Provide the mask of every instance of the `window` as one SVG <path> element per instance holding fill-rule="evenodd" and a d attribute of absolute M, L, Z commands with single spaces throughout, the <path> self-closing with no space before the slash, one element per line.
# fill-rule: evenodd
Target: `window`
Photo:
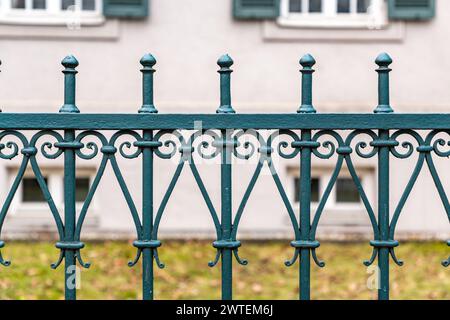
<path fill-rule="evenodd" d="M 69 26 L 85 24 L 97 24 L 103 22 L 104 18 L 102 14 L 102 0 L 0 0 L 0 23 L 29 24 L 50 24 L 65 25 Z"/>
<path fill-rule="evenodd" d="M 48 232 L 54 232 L 54 219 L 50 211 L 49 205 L 45 199 L 33 172 L 31 168 L 26 170 L 15 196 L 12 200 L 8 216 L 15 221 L 18 230 L 32 230 Z M 64 171 L 62 167 L 48 167 L 42 166 L 41 171 L 46 184 L 52 197 L 55 206 L 62 218 L 64 217 Z M 78 215 L 82 208 L 96 173 L 96 169 L 92 167 L 77 167 L 76 178 L 76 205 L 75 209 Z M 86 222 L 87 226 L 94 228 L 99 226 L 99 219 L 100 209 L 98 196 L 94 196 L 89 208 L 89 213 Z M 18 167 L 7 167 L 8 178 L 3 180 L 6 190 L 10 189 L 18 173 Z M 97 195 L 101 193 L 101 189 L 99 189 Z"/>
<path fill-rule="evenodd" d="M 30 215 L 42 218 L 49 217 L 48 213 L 49 209 L 48 204 L 45 198 L 32 170 L 26 171 L 11 205 L 11 215 Z M 43 167 L 41 171 L 45 182 L 56 206 L 60 212 L 64 212 L 64 170 L 61 168 L 47 168 Z M 76 187 L 75 186 L 76 196 L 76 205 L 77 211 L 81 210 L 90 189 L 91 184 L 94 178 L 96 170 L 92 168 L 77 168 Z M 8 187 L 10 187 L 17 175 L 18 168 L 8 168 Z M 90 208 L 94 215 L 98 212 L 98 204 L 95 197 L 92 202 Z"/>
<path fill-rule="evenodd" d="M 351 203 L 360 203 L 360 197 L 357 189 L 352 179 L 350 178 L 338 178 L 336 182 L 334 193 L 334 199 L 336 204 Z M 311 180 L 311 203 L 319 203 L 321 196 L 321 190 L 322 184 L 326 184 L 327 182 L 325 177 L 313 177 Z M 300 195 L 300 180 L 297 176 L 293 181 L 294 185 L 294 201 L 299 203 Z"/>
<path fill-rule="evenodd" d="M 76 188 L 75 186 L 76 194 L 76 202 L 84 202 L 88 194 L 90 185 L 90 178 L 86 177 L 78 177 L 80 178 L 76 178 Z"/>
<path fill-rule="evenodd" d="M 359 228 L 366 228 L 370 227 L 370 222 L 368 218 L 367 213 L 358 191 L 348 170 L 344 166 L 341 170 L 334 186 L 329 195 L 322 213 L 320 226 L 328 228 L 340 228 L 351 227 L 349 231 L 353 232 Z M 320 202 L 333 174 L 334 167 L 313 166 L 311 173 L 311 220 L 315 216 Z M 369 202 L 373 203 L 376 193 L 376 185 L 375 168 L 368 166 L 359 166 L 355 168 L 362 186 Z M 294 210 L 299 214 L 300 207 L 299 198 L 299 193 L 300 189 L 298 185 L 300 180 L 298 167 L 287 167 L 287 173 L 291 180 L 289 191 L 290 192 Z M 291 225 L 289 217 L 285 217 L 285 221 L 286 225 Z M 332 232 L 339 229 L 328 229 Z"/>
<path fill-rule="evenodd" d="M 349 208 L 362 208 L 363 206 L 358 190 L 349 172 L 343 168 L 340 173 L 330 194 L 327 203 L 327 207 L 348 209 Z M 311 200 L 313 207 L 318 205 L 327 187 L 333 172 L 333 168 L 313 167 L 311 173 Z M 358 176 L 367 196 L 370 198 L 370 195 L 373 191 L 375 186 L 374 177 L 374 172 L 373 168 L 367 167 L 356 168 Z M 300 199 L 300 180 L 298 167 L 290 167 L 288 170 L 288 175 L 292 178 L 290 191 L 293 201 L 298 203 Z"/>
<path fill-rule="evenodd" d="M 45 202 L 45 199 L 39 186 L 38 182 L 35 178 L 27 177 L 23 179 L 22 184 L 22 201 L 26 203 L 41 202 Z M 48 178 L 44 176 L 45 183 L 48 184 Z"/>
<path fill-rule="evenodd" d="M 312 178 L 311 181 L 311 201 L 314 202 L 319 202 L 320 192 L 320 179 L 318 178 Z M 299 202 L 300 192 L 300 180 L 298 177 L 294 179 L 294 200 L 295 202 Z"/>
<path fill-rule="evenodd" d="M 281 25 L 307 27 L 356 27 L 379 28 L 386 24 L 387 18 L 387 11 L 383 0 L 281 0 L 281 14 L 278 21 Z"/>
<path fill-rule="evenodd" d="M 22 181 L 22 202 L 29 203 L 46 202 L 40 187 L 36 178 L 34 177 L 25 177 Z M 90 177 L 77 177 L 75 191 L 76 189 L 76 202 L 84 202 L 86 198 L 89 191 L 90 181 Z M 49 176 L 44 177 L 45 182 L 49 188 L 49 190 L 53 189 L 51 184 L 49 182 Z M 51 180 L 57 179 L 60 180 L 63 178 L 60 175 L 56 176 L 52 175 Z M 63 184 L 62 180 L 61 182 L 62 186 Z"/>
<path fill-rule="evenodd" d="M 357 189 L 353 180 L 354 179 L 348 178 L 338 178 L 336 182 L 336 202 L 339 203 L 359 203 L 360 201 L 360 197 Z"/>

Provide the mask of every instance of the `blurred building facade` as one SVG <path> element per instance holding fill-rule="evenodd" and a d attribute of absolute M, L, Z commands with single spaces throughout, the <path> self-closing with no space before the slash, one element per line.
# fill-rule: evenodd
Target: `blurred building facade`
<path fill-rule="evenodd" d="M 219 103 L 219 91 L 216 59 L 226 52 L 235 60 L 232 82 L 233 106 L 238 113 L 294 113 L 300 104 L 299 57 L 308 52 L 317 60 L 314 77 L 314 104 L 318 112 L 372 112 L 377 102 L 377 81 L 374 59 L 381 52 L 388 52 L 394 60 L 391 85 L 392 105 L 396 112 L 450 112 L 450 46 L 446 40 L 450 37 L 450 1 L 417 1 L 420 5 L 408 5 L 399 1 L 369 0 L 237 0 L 159 0 L 143 1 L 79 0 L 75 1 L 55 0 L 0 0 L 0 58 L 2 62 L 0 80 L 0 106 L 4 112 L 58 112 L 63 100 L 63 85 L 60 60 L 69 53 L 75 55 L 79 61 L 77 80 L 77 105 L 82 113 L 136 113 L 141 104 L 141 79 L 139 59 L 144 53 L 151 52 L 157 59 L 155 79 L 155 103 L 160 113 L 214 113 Z M 209 237 L 214 235 L 213 224 L 192 174 L 187 169 L 182 175 L 165 212 L 160 228 L 162 237 Z M 399 220 L 398 237 L 438 238 L 447 239 L 450 235 L 449 222 L 429 173 L 425 166 Z M 270 175 L 266 172 L 257 183 L 243 216 L 240 228 L 240 238 L 292 238 L 292 229 L 285 209 Z M 99 238 L 132 237 L 134 230 L 130 213 L 111 168 L 107 168 L 89 212 L 83 236 Z M 318 233 L 323 237 L 372 236 L 368 216 L 344 168 L 328 203 Z M 53 220 L 30 171 L 20 188 L 5 222 L 4 236 L 21 237 L 56 232 Z M 391 161 L 391 208 L 395 208 L 416 162 L 412 159 Z M 62 208 L 63 163 L 40 159 L 41 166 L 58 208 Z M 376 159 L 355 159 L 356 166 L 370 200 L 376 210 Z M 296 183 L 299 172 L 298 161 L 282 160 L 276 166 L 294 207 L 298 207 Z M 120 160 L 121 167 L 138 209 L 141 202 L 141 173 L 139 160 Z M 175 161 L 157 160 L 155 167 L 155 203 L 157 208 L 176 167 Z M 317 200 L 325 188 L 336 160 L 315 160 L 313 164 L 313 202 Z M 198 167 L 212 199 L 220 212 L 220 169 L 218 165 L 205 163 Z M 255 163 L 235 165 L 233 179 L 235 211 L 250 180 Z M 78 191 L 80 204 L 96 172 L 97 161 L 78 161 Z M 19 163 L 1 161 L 0 197 L 5 198 Z M 450 172 L 447 159 L 436 161 L 446 191 L 450 189 Z"/>

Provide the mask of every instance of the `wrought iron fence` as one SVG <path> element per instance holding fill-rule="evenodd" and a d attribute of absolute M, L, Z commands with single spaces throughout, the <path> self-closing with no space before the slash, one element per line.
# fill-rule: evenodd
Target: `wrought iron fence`
<path fill-rule="evenodd" d="M 441 137 L 450 135 L 450 114 L 394 114 L 389 102 L 389 77 L 391 58 L 383 52 L 376 60 L 379 83 L 378 93 L 379 101 L 373 114 L 317 114 L 312 102 L 312 77 L 315 60 L 310 54 L 300 59 L 302 79 L 302 102 L 296 114 L 236 114 L 231 104 L 230 81 L 232 59 L 226 54 L 218 60 L 220 79 L 220 106 L 215 114 L 159 114 L 153 102 L 153 79 L 155 58 L 148 53 L 141 59 L 143 79 L 143 104 L 138 114 L 80 114 L 75 102 L 75 80 L 78 61 L 71 55 L 63 60 L 65 80 L 65 100 L 58 114 L 28 114 L 0 113 L 0 158 L 7 159 L 22 157 L 20 166 L 0 213 L 0 230 L 26 170 L 30 165 L 55 221 L 59 237 L 56 247 L 61 250 L 59 258 L 51 267 L 56 268 L 65 261 L 65 299 L 76 299 L 76 291 L 72 279 L 77 264 L 88 269 L 90 264 L 83 261 L 81 254 L 84 245 L 81 241 L 81 231 L 92 200 L 108 164 L 112 169 L 129 208 L 135 226 L 137 240 L 132 243 L 137 250 L 135 260 L 129 263 L 130 267 L 136 265 L 142 255 L 143 282 L 143 299 L 153 299 L 154 265 L 164 268 L 158 256 L 158 250 L 162 244 L 158 237 L 160 221 L 182 171 L 186 168 L 191 171 L 212 218 L 217 238 L 212 245 L 217 251 L 215 259 L 208 266 L 213 267 L 221 260 L 222 282 L 222 299 L 232 299 L 232 264 L 233 256 L 240 265 L 247 265 L 247 260 L 239 258 L 238 226 L 254 187 L 264 167 L 269 169 L 291 222 L 295 237 L 291 243 L 294 251 L 292 259 L 285 262 L 285 266 L 293 266 L 299 257 L 299 299 L 310 299 L 311 260 L 321 268 L 326 264 L 318 258 L 316 252 L 320 245 L 315 236 L 323 210 L 339 174 L 345 163 L 369 217 L 373 231 L 372 256 L 364 263 L 367 267 L 378 260 L 380 278 L 379 299 L 389 299 L 389 259 L 401 266 L 403 262 L 396 257 L 394 249 L 400 244 L 394 237 L 398 219 L 423 167 L 427 165 L 447 215 L 450 221 L 450 204 L 432 157 L 448 158 L 450 141 Z M 415 167 L 391 218 L 389 183 L 390 158 L 405 159 L 418 154 Z M 37 154 L 48 159 L 64 158 L 64 214 L 58 211 L 37 160 Z M 273 162 L 275 152 L 283 159 L 298 159 L 300 168 L 299 191 L 299 216 L 298 219 Z M 337 157 L 334 170 L 311 222 L 311 158 L 329 159 L 333 156 Z M 194 160 L 194 153 L 208 159 L 220 158 L 221 178 L 221 196 L 220 217 L 211 199 Z M 353 163 L 353 157 L 378 158 L 378 217 L 366 194 Z M 233 157 L 246 160 L 257 156 L 256 167 L 236 212 L 232 207 L 232 177 Z M 101 156 L 101 161 L 80 213 L 76 215 L 76 159 L 90 160 Z M 178 155 L 179 159 L 171 181 L 158 208 L 154 211 L 154 158 L 170 159 Z M 127 159 L 142 158 L 142 208 L 140 213 L 125 181 L 117 157 Z M 195 148 L 193 143 L 205 135 L 212 139 L 212 143 L 203 141 Z M 246 135 L 257 139 L 257 144 L 242 140 Z M 0 263 L 6 267 L 11 264 L 0 255 Z M 265 130 L 272 132 L 266 138 L 260 132 Z M 446 268 L 450 263 L 449 258 L 441 263 Z M 93 137 L 100 142 L 83 142 Z M 118 143 L 123 136 L 127 138 L 125 142 Z M 200 120 L 202 129 L 195 127 Z M 370 144 L 360 137 L 369 138 Z M 0 248 L 4 247 L 4 242 L 0 240 Z M 323 142 L 318 141 L 323 137 L 328 138 Z M 415 142 L 405 141 L 405 136 Z"/>

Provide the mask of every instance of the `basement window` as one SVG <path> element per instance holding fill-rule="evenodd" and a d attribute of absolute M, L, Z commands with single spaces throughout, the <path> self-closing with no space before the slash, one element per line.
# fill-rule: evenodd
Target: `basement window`
<path fill-rule="evenodd" d="M 36 177 L 24 177 L 22 181 L 22 186 L 21 199 L 23 203 L 39 203 L 46 202 Z M 55 174 L 51 174 L 44 176 L 44 180 L 47 186 L 55 201 L 62 203 L 63 201 L 63 194 L 59 192 L 55 192 L 54 188 L 64 185 L 63 178 L 59 173 Z M 84 202 L 88 194 L 90 185 L 90 177 L 86 176 L 76 177 L 76 184 L 75 188 L 76 194 L 76 202 L 80 203 Z"/>
<path fill-rule="evenodd" d="M 383 0 L 281 0 L 281 13 L 278 22 L 281 25 L 295 27 L 337 28 L 370 28 L 368 29 L 380 28 L 387 24 L 387 10 Z"/>
<path fill-rule="evenodd" d="M 0 0 L 0 23 L 7 24 L 51 25 L 65 25 L 70 29 L 79 27 L 84 24 L 98 24 L 103 22 L 104 18 L 102 12 L 102 0 Z"/>

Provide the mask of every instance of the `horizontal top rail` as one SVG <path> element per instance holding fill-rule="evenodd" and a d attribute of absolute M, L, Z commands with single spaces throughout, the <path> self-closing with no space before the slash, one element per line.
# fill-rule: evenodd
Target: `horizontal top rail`
<path fill-rule="evenodd" d="M 418 114 L 356 114 L 352 113 L 344 114 L 325 113 L 321 114 L 61 114 L 39 113 L 0 113 L 0 129 L 20 129 L 27 130 L 42 129 L 109 130 L 132 129 L 130 130 L 153 129 L 237 129 L 341 129 L 416 129 L 420 130 L 435 129 L 450 129 L 450 113 Z"/>

